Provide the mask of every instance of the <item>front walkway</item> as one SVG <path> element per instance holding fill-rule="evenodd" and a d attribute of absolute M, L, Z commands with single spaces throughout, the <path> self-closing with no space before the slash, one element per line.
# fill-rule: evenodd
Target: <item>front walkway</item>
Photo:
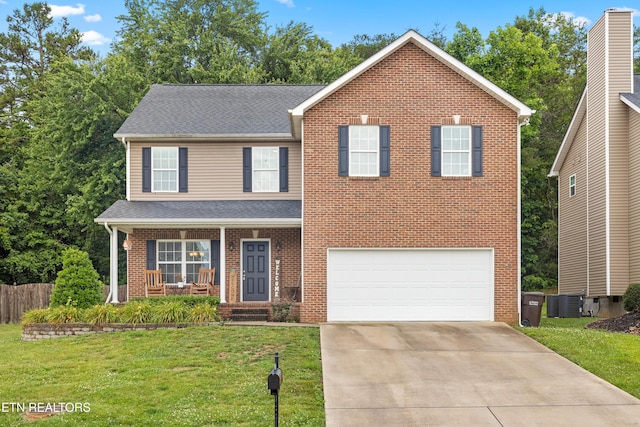
<path fill-rule="evenodd" d="M 499 323 L 406 323 L 353 324 L 321 324 L 321 341 L 326 421 L 327 426 L 545 426 L 640 426 L 640 400 L 602 380 L 506 325 Z"/>

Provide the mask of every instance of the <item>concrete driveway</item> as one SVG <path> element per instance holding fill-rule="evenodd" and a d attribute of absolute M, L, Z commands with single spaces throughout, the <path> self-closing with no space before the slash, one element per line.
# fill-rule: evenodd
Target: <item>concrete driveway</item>
<path fill-rule="evenodd" d="M 325 324 L 321 326 L 321 344 L 326 418 L 327 426 L 615 426 L 640 426 L 640 400 L 598 378 L 531 339 L 502 323 L 411 323 Z"/>

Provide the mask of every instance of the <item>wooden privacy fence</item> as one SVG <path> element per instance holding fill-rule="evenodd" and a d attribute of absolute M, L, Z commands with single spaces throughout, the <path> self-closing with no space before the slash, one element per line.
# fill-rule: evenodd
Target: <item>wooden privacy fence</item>
<path fill-rule="evenodd" d="M 0 324 L 15 323 L 19 323 L 22 318 L 22 314 L 26 311 L 39 308 L 45 308 L 49 306 L 50 298 L 54 284 L 39 283 L 39 284 L 10 285 L 0 284 Z M 118 294 L 120 302 L 126 300 L 126 284 L 118 287 L 119 292 Z M 104 290 L 104 297 L 108 296 L 109 287 L 105 285 Z"/>

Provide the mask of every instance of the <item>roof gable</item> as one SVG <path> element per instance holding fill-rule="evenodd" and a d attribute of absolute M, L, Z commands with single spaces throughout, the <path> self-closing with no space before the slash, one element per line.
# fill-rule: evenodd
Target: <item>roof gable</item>
<path fill-rule="evenodd" d="M 520 123 L 525 123 L 534 111 L 485 78 L 414 31 L 410 30 L 383 49 L 363 62 L 353 69 L 302 102 L 290 111 L 294 125 L 294 135 L 300 135 L 302 118 L 305 112 L 356 78 L 375 65 L 382 61 L 407 43 L 412 43 L 468 80 L 516 112 Z"/>

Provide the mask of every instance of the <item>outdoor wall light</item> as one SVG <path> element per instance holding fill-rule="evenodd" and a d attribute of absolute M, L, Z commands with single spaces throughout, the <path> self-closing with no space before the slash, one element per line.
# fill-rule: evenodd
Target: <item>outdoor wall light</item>
<path fill-rule="evenodd" d="M 279 251 L 282 249 L 282 246 L 280 241 L 279 240 L 276 244 L 276 250 Z"/>
<path fill-rule="evenodd" d="M 123 245 L 122 245 L 124 250 L 127 251 L 131 249 L 132 247 L 131 243 L 128 239 L 123 241 Z"/>
<path fill-rule="evenodd" d="M 229 244 L 229 250 L 232 251 L 234 250 L 235 246 L 234 242 L 232 241 L 230 241 Z"/>

